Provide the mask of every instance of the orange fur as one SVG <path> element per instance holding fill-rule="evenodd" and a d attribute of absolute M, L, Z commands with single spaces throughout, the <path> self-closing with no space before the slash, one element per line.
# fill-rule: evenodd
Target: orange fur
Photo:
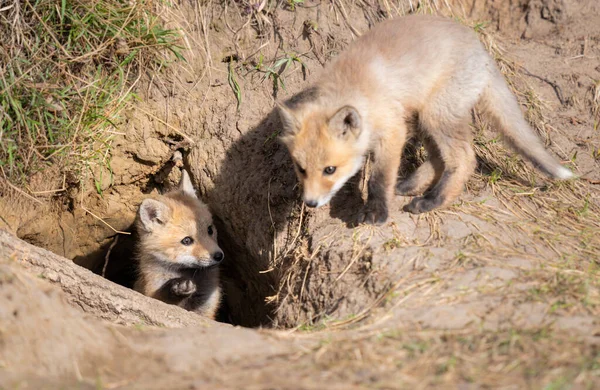
<path fill-rule="evenodd" d="M 303 199 L 307 205 L 316 207 L 326 204 L 352 175 L 359 171 L 366 155 L 372 153 L 374 160 L 373 172 L 369 182 L 369 194 L 366 205 L 359 215 L 359 222 L 382 223 L 387 219 L 389 202 L 394 193 L 402 149 L 409 135 L 408 125 L 418 117 L 415 132 L 424 139 L 431 159 L 397 187 L 402 194 L 420 194 L 428 190 L 424 196 L 415 198 L 405 207 L 410 212 L 419 213 L 448 205 L 458 197 L 475 167 L 475 156 L 472 146 L 472 135 L 468 125 L 473 106 L 481 100 L 509 142 L 521 153 L 548 175 L 558 178 L 568 178 L 573 175 L 548 153 L 524 119 L 517 102 L 494 63 L 473 32 L 449 19 L 429 16 L 409 16 L 381 23 L 356 41 L 327 67 L 319 81 L 278 107 L 284 130 L 280 139 L 287 146 L 295 164 L 298 177 L 304 189 Z"/>
<path fill-rule="evenodd" d="M 140 205 L 136 226 L 140 238 L 137 248 L 139 276 L 134 288 L 143 294 L 166 302 L 175 304 L 209 318 L 214 318 L 220 301 L 219 273 L 216 264 L 222 260 L 222 252 L 218 245 L 216 229 L 212 225 L 212 217 L 207 206 L 196 197 L 186 172 L 182 171 L 181 189 L 153 199 L 147 199 Z M 189 239 L 191 243 L 183 243 L 184 238 Z"/>

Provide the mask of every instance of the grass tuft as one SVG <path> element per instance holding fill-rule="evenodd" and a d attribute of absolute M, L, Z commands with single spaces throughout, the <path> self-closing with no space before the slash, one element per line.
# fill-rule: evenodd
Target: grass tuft
<path fill-rule="evenodd" d="M 171 58 L 183 59 L 177 45 L 179 34 L 162 26 L 153 1 L 58 0 L 13 0 L 0 14 L 0 155 L 0 165 L 5 178 L 19 185 L 25 184 L 27 176 L 55 164 L 78 179 L 85 170 L 99 164 L 107 167 L 115 120 L 127 101 L 133 97 L 132 89 L 145 71 L 161 69 Z M 171 56 L 163 55 L 163 49 L 170 51 Z"/>

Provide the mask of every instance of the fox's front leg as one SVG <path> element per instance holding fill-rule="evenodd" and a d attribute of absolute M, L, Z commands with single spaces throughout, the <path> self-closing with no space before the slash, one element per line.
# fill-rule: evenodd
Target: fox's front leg
<path fill-rule="evenodd" d="M 177 304 L 183 300 L 196 292 L 197 287 L 193 280 L 183 277 L 177 277 L 169 280 L 160 286 L 151 296 L 166 303 L 173 304 Z"/>
<path fill-rule="evenodd" d="M 404 125 L 396 131 L 389 131 L 377 141 L 376 145 L 373 151 L 374 163 L 371 175 L 368 184 L 368 198 L 363 210 L 359 213 L 358 222 L 379 225 L 384 223 L 388 217 L 388 203 L 394 196 L 397 177 L 401 159 L 401 155 L 406 138 L 406 129 Z"/>
<path fill-rule="evenodd" d="M 182 277 L 182 278 L 173 279 L 168 282 L 169 289 L 171 294 L 178 297 L 185 297 L 190 295 L 196 292 L 196 285 L 193 280 L 186 278 Z"/>

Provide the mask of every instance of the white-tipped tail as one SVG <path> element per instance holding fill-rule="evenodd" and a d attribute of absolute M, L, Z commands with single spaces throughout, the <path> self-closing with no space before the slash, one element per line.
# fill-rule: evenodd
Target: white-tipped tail
<path fill-rule="evenodd" d="M 559 179 L 565 180 L 569 179 L 574 178 L 574 174 L 567 168 L 563 166 L 561 166 L 557 171 L 556 173 L 556 177 Z"/>
<path fill-rule="evenodd" d="M 504 136 L 506 141 L 510 143 L 517 151 L 533 163 L 534 166 L 551 177 L 559 179 L 568 179 L 573 177 L 573 173 L 568 169 L 560 164 L 558 160 L 549 153 L 533 130 L 526 121 L 515 97 L 510 90 L 499 70 L 494 68 L 490 82 L 483 96 L 483 101 L 487 110 L 495 120 L 497 126 Z"/>

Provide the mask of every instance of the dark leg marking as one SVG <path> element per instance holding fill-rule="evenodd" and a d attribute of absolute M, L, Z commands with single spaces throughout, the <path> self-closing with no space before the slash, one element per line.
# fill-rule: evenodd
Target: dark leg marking
<path fill-rule="evenodd" d="M 388 219 L 388 212 L 386 190 L 386 183 L 383 174 L 374 172 L 368 183 L 368 200 L 358 216 L 358 222 L 363 223 L 379 225 L 383 224 Z"/>
<path fill-rule="evenodd" d="M 432 210 L 442 205 L 446 200 L 445 194 L 451 178 L 453 176 L 455 169 L 444 171 L 440 179 L 433 188 L 422 197 L 416 197 L 408 204 L 404 208 L 405 211 L 416 214 L 427 212 Z"/>

